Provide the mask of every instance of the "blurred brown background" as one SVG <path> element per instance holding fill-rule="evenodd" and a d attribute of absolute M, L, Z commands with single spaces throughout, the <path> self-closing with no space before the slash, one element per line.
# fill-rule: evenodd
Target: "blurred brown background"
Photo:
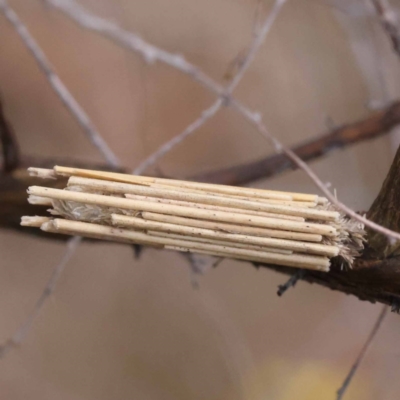
<path fill-rule="evenodd" d="M 258 271 L 247 264 L 227 260 L 199 279 L 200 290 L 192 289 L 187 262 L 176 253 L 146 250 L 140 260 L 134 260 L 131 248 L 107 244 L 83 244 L 73 258 L 57 288 L 21 348 L 0 362 L 0 398 L 9 399 L 239 399 L 243 400 L 334 399 L 336 391 L 367 336 L 381 307 L 301 282 L 279 299 L 275 288 L 287 278 L 265 270 Z M 289 0 L 250 69 L 235 93 L 242 101 L 261 112 L 271 132 L 289 146 L 327 130 L 328 125 L 341 125 L 367 116 L 372 108 L 379 108 L 400 97 L 400 64 L 366 1 Z M 109 144 L 127 166 L 134 167 L 160 145 L 185 129 L 213 100 L 212 95 L 180 73 L 164 65 L 146 65 L 141 58 L 118 47 L 95 34 L 85 32 L 61 14 L 43 6 L 40 1 L 11 0 L 11 4 L 47 54 L 61 78 L 90 115 Z M 115 21 L 161 47 L 182 54 L 221 83 L 229 63 L 250 42 L 257 0 L 90 0 L 80 2 L 97 14 Z M 85 160 L 102 161 L 72 117 L 65 110 L 10 25 L 0 17 L 0 90 L 6 113 L 16 132 L 24 153 L 47 156 L 72 156 Z M 6 340 L 26 317 L 63 252 L 64 245 L 0 230 L 0 340 Z M 226 109 L 165 157 L 158 165 L 163 173 L 178 177 L 257 159 L 273 151 L 241 117 Z M 395 133 L 351 148 L 312 163 L 323 181 L 332 183 L 341 199 L 356 210 L 367 209 L 378 192 L 400 139 Z M 350 389 L 347 399 L 399 399 L 400 383 L 398 379 L 400 316 L 390 314 Z M 296 172 L 258 183 L 260 187 L 309 192 L 316 190 L 303 173 Z M 396 10 L 400 2 L 391 2 Z"/>

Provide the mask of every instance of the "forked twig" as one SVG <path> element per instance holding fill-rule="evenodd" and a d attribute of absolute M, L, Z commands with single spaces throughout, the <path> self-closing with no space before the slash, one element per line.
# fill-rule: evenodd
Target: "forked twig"
<path fill-rule="evenodd" d="M 286 0 L 276 0 L 271 12 L 270 12 L 258 33 L 254 35 L 250 48 L 240 66 L 236 74 L 220 96 L 211 106 L 202 112 L 200 117 L 186 128 L 183 132 L 179 134 L 169 141 L 165 143 L 141 163 L 133 172 L 135 174 L 143 173 L 149 166 L 153 165 L 162 157 L 203 125 L 219 111 L 226 101 L 229 102 L 229 97 L 240 82 L 251 63 L 254 59 L 257 52 L 260 48 L 270 30 Z"/>
<path fill-rule="evenodd" d="M 364 345 L 352 366 L 342 385 L 337 392 L 337 400 L 342 400 L 345 393 L 347 389 L 365 356 L 370 346 L 381 326 L 383 321 L 387 314 L 388 310 L 388 306 L 384 305 L 382 309 Z"/>
<path fill-rule="evenodd" d="M 14 11 L 8 4 L 6 0 L 0 0 L 0 10 L 8 21 L 10 22 L 26 47 L 30 52 L 53 89 L 64 105 L 74 117 L 79 124 L 83 129 L 89 139 L 103 155 L 110 165 L 116 167 L 120 166 L 119 160 L 102 137 L 89 117 L 67 88 L 60 78 L 55 72 L 51 64 L 42 50 L 27 28 Z"/>
<path fill-rule="evenodd" d="M 82 239 L 76 236 L 70 239 L 67 244 L 66 249 L 60 261 L 55 268 L 41 295 L 38 300 L 37 300 L 31 313 L 11 337 L 5 343 L 0 346 L 0 358 L 2 358 L 8 354 L 12 349 L 18 347 L 23 341 L 26 336 L 29 332 L 33 324 L 43 307 L 46 301 L 52 293 L 58 281 L 68 262 L 74 254 Z"/>

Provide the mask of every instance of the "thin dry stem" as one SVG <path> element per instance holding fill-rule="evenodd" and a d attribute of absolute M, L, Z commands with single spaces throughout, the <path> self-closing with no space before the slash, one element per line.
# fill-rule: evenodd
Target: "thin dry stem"
<path fill-rule="evenodd" d="M 380 328 L 387 314 L 388 310 L 388 306 L 384 305 L 365 343 L 356 359 L 344 381 L 342 385 L 337 392 L 337 400 L 342 400 L 353 378 L 364 358 L 368 350 Z"/>
<path fill-rule="evenodd" d="M 59 77 L 55 72 L 51 64 L 43 51 L 31 34 L 28 29 L 15 12 L 8 4 L 6 0 L 0 0 L 0 10 L 8 21 L 10 22 L 26 47 L 30 52 L 53 89 L 57 96 L 83 129 L 88 138 L 104 157 L 110 165 L 116 167 L 120 166 L 120 162 L 98 131 L 94 124 L 84 110 L 76 100 Z"/>
<path fill-rule="evenodd" d="M 60 261 L 54 269 L 51 276 L 38 300 L 37 300 L 31 313 L 23 323 L 12 336 L 4 344 L 0 346 L 0 358 L 2 358 L 8 354 L 12 349 L 18 347 L 23 341 L 30 330 L 35 320 L 38 316 L 44 305 L 54 290 L 56 285 L 60 278 L 68 262 L 74 254 L 81 241 L 81 237 L 73 236 L 68 242 L 64 253 Z"/>

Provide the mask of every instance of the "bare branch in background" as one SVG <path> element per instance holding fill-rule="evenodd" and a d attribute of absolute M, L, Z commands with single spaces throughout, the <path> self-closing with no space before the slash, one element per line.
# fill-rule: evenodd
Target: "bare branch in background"
<path fill-rule="evenodd" d="M 342 385 L 337 392 L 337 400 L 342 400 L 353 378 L 356 373 L 368 350 L 375 337 L 381 326 L 387 314 L 388 307 L 384 305 L 369 335 L 366 342 L 360 352 L 351 368 Z"/>
<path fill-rule="evenodd" d="M 336 128 L 320 136 L 314 137 L 304 143 L 298 144 L 292 147 L 292 151 L 304 161 L 310 161 L 326 155 L 338 149 L 343 149 L 350 145 L 372 139 L 383 135 L 389 133 L 392 129 L 400 124 L 400 102 L 396 102 L 381 110 L 373 113 L 365 119 Z M 251 183 L 257 180 L 275 176 L 285 171 L 298 169 L 298 165 L 292 162 L 283 154 L 274 154 L 263 159 L 243 164 L 203 173 L 192 176 L 191 179 L 197 181 L 230 185 L 242 185 Z"/>
<path fill-rule="evenodd" d="M 158 61 L 170 66 L 182 72 L 201 84 L 216 94 L 221 94 L 224 88 L 216 83 L 196 66 L 190 63 L 181 55 L 168 52 L 145 41 L 138 35 L 122 28 L 118 25 L 106 19 L 97 16 L 87 10 L 74 0 L 42 0 L 46 4 L 59 10 L 82 27 L 94 32 L 98 33 L 126 49 L 130 50 L 141 55 L 145 61 L 151 64 Z"/>
<path fill-rule="evenodd" d="M 400 56 L 400 35 L 399 20 L 395 12 L 392 8 L 388 0 L 372 0 L 372 3 L 379 18 L 383 28 L 386 32 L 391 42 L 393 49 L 398 56 Z"/>
<path fill-rule="evenodd" d="M 12 171 L 18 167 L 20 163 L 20 157 L 19 146 L 13 130 L 9 123 L 7 121 L 4 115 L 2 102 L 0 100 L 0 141 L 2 148 L 3 158 L 3 162 L 2 173 L 8 173 Z"/>
<path fill-rule="evenodd" d="M 138 175 L 142 174 L 147 168 L 153 165 L 161 158 L 171 151 L 175 146 L 179 144 L 203 125 L 215 115 L 219 111 L 223 104 L 223 99 L 219 99 L 215 102 L 208 108 L 202 112 L 200 117 L 192 123 L 182 132 L 173 138 L 169 141 L 165 143 L 149 156 L 133 170 L 133 174 Z"/>
<path fill-rule="evenodd" d="M 29 332 L 34 322 L 40 313 L 44 305 L 54 290 L 56 285 L 68 262 L 75 253 L 81 241 L 81 237 L 73 237 L 68 241 L 66 249 L 59 263 L 54 269 L 50 278 L 41 295 L 37 301 L 31 313 L 24 322 L 17 330 L 11 338 L 7 340 L 4 344 L 0 346 L 0 358 L 4 357 L 13 349 L 18 347 L 23 341 L 26 336 Z"/>
<path fill-rule="evenodd" d="M 54 70 L 43 51 L 32 36 L 27 28 L 20 19 L 17 14 L 13 11 L 5 0 L 0 0 L 0 10 L 8 21 L 10 22 L 26 47 L 31 53 L 53 89 L 62 102 L 83 129 L 89 139 L 103 155 L 109 164 L 116 167 L 120 165 L 119 160 L 102 137 L 89 117 L 72 95 Z"/>
<path fill-rule="evenodd" d="M 186 128 L 184 131 L 163 145 L 142 162 L 133 172 L 135 174 L 142 173 L 148 167 L 155 164 L 160 158 L 164 156 L 178 144 L 198 129 L 218 112 L 224 104 L 224 100 L 228 98 L 239 83 L 253 60 L 258 50 L 259 50 L 286 0 L 276 0 L 271 12 L 266 19 L 257 35 L 254 35 L 250 48 L 232 80 L 227 86 L 223 93 L 210 107 L 203 111 L 200 117 Z"/>

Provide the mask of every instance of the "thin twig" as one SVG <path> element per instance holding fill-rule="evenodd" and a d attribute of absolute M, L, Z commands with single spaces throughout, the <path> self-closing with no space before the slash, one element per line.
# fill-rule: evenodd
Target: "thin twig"
<path fill-rule="evenodd" d="M 202 112 L 200 117 L 188 126 L 184 131 L 179 134 L 175 136 L 169 141 L 165 143 L 149 156 L 142 162 L 133 170 L 133 174 L 138 175 L 142 174 L 147 168 L 153 165 L 161 158 L 173 149 L 177 145 L 179 144 L 203 125 L 210 119 L 219 111 L 223 103 L 223 99 L 219 98 L 208 108 Z"/>
<path fill-rule="evenodd" d="M 383 321 L 387 314 L 388 306 L 384 305 L 365 343 L 356 359 L 351 368 L 342 385 L 337 392 L 337 400 L 342 400 L 345 393 L 347 389 L 365 356 L 369 348 L 381 326 Z"/>
<path fill-rule="evenodd" d="M 81 237 L 75 236 L 70 239 L 67 244 L 66 249 L 60 261 L 55 268 L 40 297 L 36 302 L 32 311 L 23 323 L 16 331 L 11 338 L 8 339 L 4 344 L 0 346 L 0 358 L 4 357 L 14 348 L 18 347 L 23 341 L 26 336 L 29 332 L 36 318 L 37 318 L 45 303 L 52 293 L 56 285 L 68 262 L 74 254 L 81 241 Z"/>
<path fill-rule="evenodd" d="M 84 110 L 76 100 L 59 77 L 55 72 L 51 64 L 42 50 L 25 25 L 14 11 L 8 4 L 6 0 L 0 0 L 0 10 L 8 21 L 10 22 L 26 47 L 31 53 L 53 89 L 62 102 L 83 129 L 89 139 L 103 155 L 110 165 L 116 167 L 120 166 L 119 160 L 110 148 Z"/>
<path fill-rule="evenodd" d="M 400 56 L 400 36 L 399 21 L 397 16 L 395 12 L 390 5 L 389 0 L 372 0 L 372 3 L 375 9 L 375 11 L 380 20 L 381 24 L 383 28 L 386 32 L 392 44 L 393 49 L 397 56 Z"/>
<path fill-rule="evenodd" d="M 181 55 L 168 52 L 145 41 L 138 35 L 122 28 L 117 24 L 103 18 L 101 18 L 88 11 L 74 0 L 42 0 L 46 4 L 59 10 L 82 27 L 98 33 L 112 41 L 120 46 L 139 54 L 143 57 L 145 61 L 151 64 L 158 61 L 170 66 L 184 73 L 216 94 L 221 94 L 223 91 L 223 87 L 215 82 L 196 66 L 190 63 Z"/>
<path fill-rule="evenodd" d="M 277 296 L 282 296 L 289 288 L 293 287 L 297 284 L 298 280 L 302 279 L 305 274 L 305 269 L 300 269 L 294 273 L 284 284 L 278 285 Z"/>
<path fill-rule="evenodd" d="M 286 0 L 276 0 L 271 11 L 257 34 L 253 38 L 250 48 L 232 80 L 227 86 L 219 98 L 208 108 L 202 112 L 200 117 L 186 128 L 183 132 L 164 144 L 157 150 L 144 160 L 132 173 L 137 174 L 144 172 L 149 166 L 153 165 L 162 157 L 173 149 L 177 145 L 197 130 L 216 114 L 227 100 L 229 103 L 229 97 L 240 82 L 244 75 L 264 41 Z"/>

